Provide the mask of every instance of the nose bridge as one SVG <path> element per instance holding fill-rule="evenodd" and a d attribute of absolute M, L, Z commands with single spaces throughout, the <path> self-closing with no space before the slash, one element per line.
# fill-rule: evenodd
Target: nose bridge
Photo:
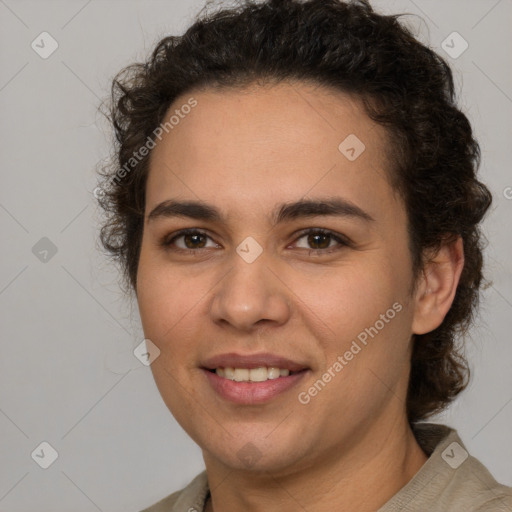
<path fill-rule="evenodd" d="M 268 256 L 256 248 L 250 239 L 240 244 L 232 256 L 231 269 L 215 289 L 211 310 L 214 321 L 225 321 L 239 329 L 249 329 L 261 320 L 272 321 L 278 324 L 285 322 L 290 314 L 289 307 L 289 302 L 284 285 L 270 268 L 270 262 Z"/>

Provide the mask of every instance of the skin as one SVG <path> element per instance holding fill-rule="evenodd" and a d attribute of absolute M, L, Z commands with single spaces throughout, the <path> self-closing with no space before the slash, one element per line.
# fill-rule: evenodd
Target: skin
<path fill-rule="evenodd" d="M 283 511 L 377 510 L 407 483 L 427 460 L 408 426 L 405 405 L 412 335 L 428 332 L 440 325 L 453 300 L 463 263 L 462 241 L 441 247 L 419 275 L 415 290 L 407 233 L 407 219 L 403 203 L 389 183 L 387 153 L 392 147 L 383 128 L 370 120 L 357 99 L 340 92 L 300 82 L 232 90 L 199 89 L 176 100 L 169 113 L 193 96 L 199 104 L 152 150 L 146 194 L 146 214 L 137 280 L 137 296 L 144 333 L 162 351 L 151 367 L 162 398 L 178 422 L 202 449 L 211 491 L 207 510 Z M 205 358 L 228 352 L 248 353 L 271 352 L 308 365 L 309 369 L 299 385 L 262 405 L 236 405 L 223 399 L 212 389 L 200 367 Z M 344 198 L 371 215 L 373 222 L 351 217 L 324 216 L 296 219 L 272 226 L 271 214 L 279 203 L 334 197 Z M 298 392 L 306 391 L 346 352 L 357 335 L 372 325 L 397 301 L 403 308 L 308 404 L 299 403 Z M 202 221 L 181 217 L 148 219 L 148 215 L 159 203 L 171 199 L 204 201 L 222 211 L 223 221 Z M 349 238 L 353 245 L 344 246 L 329 238 L 311 242 L 299 232 L 307 228 L 324 228 Z M 355 161 L 349 161 L 337 147 L 350 134 L 356 134 L 367 148 Z M 237 246 L 249 235 L 260 244 L 264 252 L 250 265 L 236 253 Z M 166 248 L 159 242 L 184 228 L 197 228 L 208 235 L 199 242 L 182 237 Z M 251 464 L 238 455 L 247 442 L 257 455 Z M 187 240 L 194 253 L 179 252 Z"/>

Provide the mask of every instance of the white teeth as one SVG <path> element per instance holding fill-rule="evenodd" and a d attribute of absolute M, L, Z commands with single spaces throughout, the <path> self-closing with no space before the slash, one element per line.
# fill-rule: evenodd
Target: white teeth
<path fill-rule="evenodd" d="M 249 369 L 241 369 L 237 368 L 235 369 L 234 370 L 234 375 L 233 380 L 238 381 L 236 382 L 247 381 L 249 380 Z"/>
<path fill-rule="evenodd" d="M 268 373 L 266 367 L 263 367 L 259 368 L 249 369 L 249 380 L 253 382 L 259 382 L 266 381 L 267 379 L 267 375 Z"/>
<path fill-rule="evenodd" d="M 273 367 L 271 367 L 267 369 L 267 373 L 268 379 L 275 379 L 279 377 L 280 376 L 280 372 L 279 368 Z"/>
<path fill-rule="evenodd" d="M 279 378 L 289 376 L 290 372 L 288 369 L 280 369 L 276 367 L 260 367 L 251 369 L 241 368 L 235 368 L 229 367 L 223 368 L 219 367 L 215 371 L 216 374 L 221 377 L 239 382 L 262 382 Z"/>

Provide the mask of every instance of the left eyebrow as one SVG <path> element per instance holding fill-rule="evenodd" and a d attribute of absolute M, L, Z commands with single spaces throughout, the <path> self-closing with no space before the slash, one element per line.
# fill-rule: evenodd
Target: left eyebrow
<path fill-rule="evenodd" d="M 368 222 L 376 221 L 373 217 L 358 206 L 344 198 L 330 198 L 312 199 L 280 204 L 274 211 L 272 217 L 273 225 L 301 218 L 308 218 L 318 216 L 338 216 L 359 219 Z M 148 215 L 148 222 L 160 218 L 185 217 L 203 221 L 223 222 L 223 217 L 219 209 L 201 201 L 187 201 L 167 200 L 157 205 Z"/>
<path fill-rule="evenodd" d="M 307 218 L 317 216 L 337 216 L 354 218 L 370 222 L 375 220 L 372 216 L 355 204 L 345 199 L 336 197 L 331 198 L 308 200 L 301 200 L 296 202 L 281 204 L 278 211 L 274 216 L 274 225 L 288 220 L 300 218 Z"/>

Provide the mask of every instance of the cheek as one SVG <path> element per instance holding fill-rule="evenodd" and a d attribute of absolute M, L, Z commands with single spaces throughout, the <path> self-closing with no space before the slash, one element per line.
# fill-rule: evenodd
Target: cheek
<path fill-rule="evenodd" d="M 407 371 L 411 318 L 411 313 L 400 275 L 377 264 L 366 264 L 328 273 L 322 278 L 312 279 L 296 278 L 296 295 L 302 299 L 301 309 L 304 319 L 304 323 L 315 339 L 319 360 L 318 375 L 328 383 L 315 399 L 317 411 L 327 408 L 334 411 L 339 404 L 363 415 L 384 401 L 390 388 L 394 387 Z"/>
<path fill-rule="evenodd" d="M 195 418 L 196 411 L 191 408 L 189 401 L 194 402 L 198 398 L 190 399 L 194 394 L 194 387 L 190 385 L 193 349 L 195 322 L 193 318 L 198 314 L 201 307 L 201 298 L 205 292 L 197 286 L 193 286 L 192 279 L 182 276 L 187 273 L 171 269 L 169 265 L 158 264 L 141 253 L 138 276 L 137 297 L 139 311 L 145 337 L 151 340 L 160 350 L 160 354 L 151 365 L 154 380 L 165 403 L 182 426 L 201 421 L 201 418 Z"/>
<path fill-rule="evenodd" d="M 377 320 L 380 314 L 385 313 L 400 296 L 400 288 L 394 280 L 392 272 L 383 271 L 379 266 L 368 264 L 364 264 L 337 269 L 327 269 L 321 274 L 307 276 L 298 274 L 290 281 L 295 283 L 294 292 L 299 299 L 296 303 L 310 320 L 327 333 L 327 337 L 331 339 L 335 336 L 337 340 L 334 344 L 330 343 L 331 347 L 338 348 L 358 334 L 363 329 Z"/>
<path fill-rule="evenodd" d="M 155 339 L 156 344 L 162 343 L 172 330 L 179 326 L 181 320 L 200 302 L 201 294 L 197 286 L 193 286 L 190 279 L 184 278 L 184 273 L 159 262 L 152 261 L 142 253 L 141 255 L 137 277 L 137 300 L 142 323 L 146 337 Z"/>

